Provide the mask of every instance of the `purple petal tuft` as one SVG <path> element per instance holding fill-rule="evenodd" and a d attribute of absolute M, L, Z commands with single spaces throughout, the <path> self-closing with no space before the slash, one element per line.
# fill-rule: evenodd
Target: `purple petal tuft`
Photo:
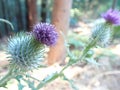
<path fill-rule="evenodd" d="M 54 30 L 56 30 L 54 25 L 52 25 L 48 23 L 40 23 L 36 24 L 33 28 L 33 35 L 35 36 L 36 40 L 37 40 L 41 43 L 48 45 L 46 46 L 51 46 L 56 44 L 58 37 L 58 33 Z"/>
<path fill-rule="evenodd" d="M 102 14 L 102 17 L 108 22 L 112 24 L 119 25 L 120 25 L 120 11 L 111 9 L 109 9 L 106 13 Z"/>

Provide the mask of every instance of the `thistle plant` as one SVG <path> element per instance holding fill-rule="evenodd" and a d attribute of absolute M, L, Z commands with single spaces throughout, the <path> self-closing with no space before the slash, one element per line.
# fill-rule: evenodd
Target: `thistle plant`
<path fill-rule="evenodd" d="M 87 45 L 83 51 L 83 54 L 80 56 L 82 57 L 86 55 L 89 50 L 97 45 L 101 46 L 101 44 L 104 45 L 108 44 L 110 41 L 112 34 L 111 36 L 113 29 L 114 25 L 120 25 L 120 12 L 117 10 L 109 9 L 108 11 L 101 15 L 102 17 L 105 21 L 100 22 L 95 25 L 92 30 L 92 33 L 90 38 L 91 40 L 89 44 Z"/>
<path fill-rule="evenodd" d="M 33 31 L 29 33 L 23 32 L 18 33 L 15 35 L 9 38 L 8 43 L 8 48 L 7 52 L 10 56 L 8 57 L 9 59 L 10 64 L 9 65 L 10 70 L 6 76 L 2 79 L 0 81 L 0 86 L 2 86 L 6 85 L 6 82 L 10 80 L 12 78 L 14 78 L 19 75 L 25 75 L 26 73 L 26 72 L 34 70 L 32 69 L 37 69 L 41 64 L 42 61 L 43 63 L 45 51 L 45 47 L 46 45 L 49 46 L 54 45 L 56 43 L 58 36 L 57 32 L 55 31 L 55 27 L 53 25 L 46 23 L 39 23 L 41 24 L 37 24 L 33 27 Z"/>
<path fill-rule="evenodd" d="M 68 46 L 68 48 L 67 51 L 70 58 L 69 62 L 66 64 L 60 72 L 56 72 L 51 74 L 45 78 L 41 81 L 34 78 L 32 76 L 26 75 L 28 71 L 30 71 L 39 67 L 42 61 L 44 60 L 45 46 L 53 46 L 56 44 L 58 37 L 59 39 L 58 34 L 56 31 L 55 26 L 52 25 L 47 23 L 40 23 L 36 24 L 33 28 L 33 31 L 29 33 L 23 32 L 21 32 L 14 36 L 9 39 L 8 48 L 8 52 L 10 55 L 9 59 L 10 63 L 9 67 L 10 69 L 7 75 L 0 80 L 0 86 L 5 86 L 7 82 L 8 81 L 13 78 L 15 78 L 20 82 L 19 78 L 20 79 L 21 79 L 26 82 L 27 82 L 29 87 L 33 90 L 38 90 L 45 86 L 45 85 L 59 77 L 61 77 L 65 80 L 69 81 L 71 85 L 72 81 L 68 79 L 67 78 L 64 74 L 64 70 L 65 70 L 70 66 L 74 64 L 79 63 L 89 57 L 90 53 L 92 48 L 96 47 L 97 45 L 101 46 L 105 46 L 108 45 L 112 36 L 111 33 L 113 30 L 113 26 L 120 25 L 120 11 L 111 9 L 101 15 L 104 20 L 103 22 L 100 22 L 95 25 L 92 30 L 91 36 L 89 42 L 84 48 L 80 56 L 78 57 L 74 56 L 70 51 Z M 26 78 L 30 78 L 34 80 L 36 80 L 40 83 L 37 86 L 33 86 L 35 85 L 30 83 L 33 83 L 29 81 L 24 78 L 23 76 L 26 76 Z M 79 90 L 73 86 L 72 86 L 75 90 Z M 20 83 L 19 83 L 20 85 L 22 84 Z"/>
<path fill-rule="evenodd" d="M 120 14 L 119 14 L 120 12 L 116 10 L 113 10 L 109 12 L 109 10 L 101 16 L 103 17 L 101 18 L 106 19 L 102 22 L 100 22 L 95 25 L 92 30 L 92 32 L 89 43 L 85 46 L 80 57 L 77 57 L 72 54 L 69 50 L 70 49 L 67 49 L 68 55 L 70 58 L 69 62 L 66 64 L 60 72 L 57 72 L 51 75 L 49 78 L 47 76 L 37 87 L 37 89 L 39 89 L 43 87 L 45 85 L 51 81 L 52 81 L 59 77 L 63 77 L 65 81 L 66 80 L 69 81 L 71 83 L 69 79 L 66 79 L 68 78 L 64 75 L 63 71 L 64 72 L 65 69 L 74 64 L 79 63 L 89 56 L 88 54 L 90 54 L 88 53 L 92 51 L 90 50 L 98 45 L 100 46 L 103 45 L 101 46 L 108 44 L 110 41 L 111 35 L 112 37 L 111 33 L 113 30 L 113 26 L 115 25 L 119 25 Z M 75 86 L 71 86 L 74 88 L 72 89 L 78 90 Z"/>

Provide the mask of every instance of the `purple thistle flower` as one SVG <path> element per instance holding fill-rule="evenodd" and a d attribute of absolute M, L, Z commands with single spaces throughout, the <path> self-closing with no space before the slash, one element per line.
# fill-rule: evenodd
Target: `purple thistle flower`
<path fill-rule="evenodd" d="M 120 11 L 111 9 L 109 9 L 106 13 L 102 14 L 102 17 L 109 23 L 117 25 L 120 25 Z"/>
<path fill-rule="evenodd" d="M 48 23 L 40 23 L 36 24 L 33 28 L 33 35 L 35 36 L 36 40 L 37 40 L 41 43 L 48 45 L 46 46 L 51 46 L 56 44 L 58 37 L 58 33 L 54 30 L 56 30 L 54 25 L 52 25 Z"/>

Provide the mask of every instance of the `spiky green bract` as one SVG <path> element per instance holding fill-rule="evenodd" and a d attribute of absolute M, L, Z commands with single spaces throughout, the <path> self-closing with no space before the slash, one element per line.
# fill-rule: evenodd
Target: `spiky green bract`
<path fill-rule="evenodd" d="M 98 23 L 97 26 L 96 24 L 92 31 L 92 37 L 91 35 L 92 39 L 98 38 L 97 41 L 97 43 L 101 46 L 105 46 L 109 44 L 111 37 L 111 33 L 112 29 L 111 31 L 112 27 L 111 24 L 104 22 L 100 22 L 102 23 Z"/>
<path fill-rule="evenodd" d="M 32 36 L 33 35 L 28 34 L 24 32 L 22 32 L 18 33 L 18 34 L 14 36 L 9 39 L 8 48 L 8 52 L 10 55 L 10 66 L 14 67 L 13 66 L 19 71 L 19 70 L 23 72 L 30 71 L 28 70 L 33 70 L 33 69 L 38 67 L 41 63 L 42 60 L 43 62 L 44 56 L 45 48 L 43 44 L 41 44 L 35 40 Z"/>

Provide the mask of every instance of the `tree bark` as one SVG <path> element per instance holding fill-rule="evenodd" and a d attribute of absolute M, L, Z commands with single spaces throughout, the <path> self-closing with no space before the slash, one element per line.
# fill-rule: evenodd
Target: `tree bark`
<path fill-rule="evenodd" d="M 33 25 L 37 22 L 37 11 L 36 4 L 36 0 L 27 0 L 27 4 L 28 12 L 28 25 L 29 31 L 31 29 Z"/>
<path fill-rule="evenodd" d="M 47 14 L 47 10 L 46 12 L 47 8 L 47 4 L 48 0 L 42 0 L 41 9 L 42 7 L 41 16 L 42 17 L 41 22 L 46 22 Z"/>
<path fill-rule="evenodd" d="M 54 3 L 52 15 L 52 24 L 54 24 L 56 26 L 57 30 L 58 34 L 59 33 L 59 37 L 58 41 L 56 45 L 52 47 L 50 47 L 50 53 L 49 51 L 48 56 L 47 60 L 48 58 L 48 63 L 49 65 L 53 64 L 57 61 L 63 61 L 65 59 L 66 55 L 66 48 L 64 42 L 64 38 L 62 34 L 60 32 L 62 32 L 65 36 L 67 35 L 67 31 L 69 28 L 70 12 L 71 7 L 72 3 L 72 0 L 54 0 Z"/>

